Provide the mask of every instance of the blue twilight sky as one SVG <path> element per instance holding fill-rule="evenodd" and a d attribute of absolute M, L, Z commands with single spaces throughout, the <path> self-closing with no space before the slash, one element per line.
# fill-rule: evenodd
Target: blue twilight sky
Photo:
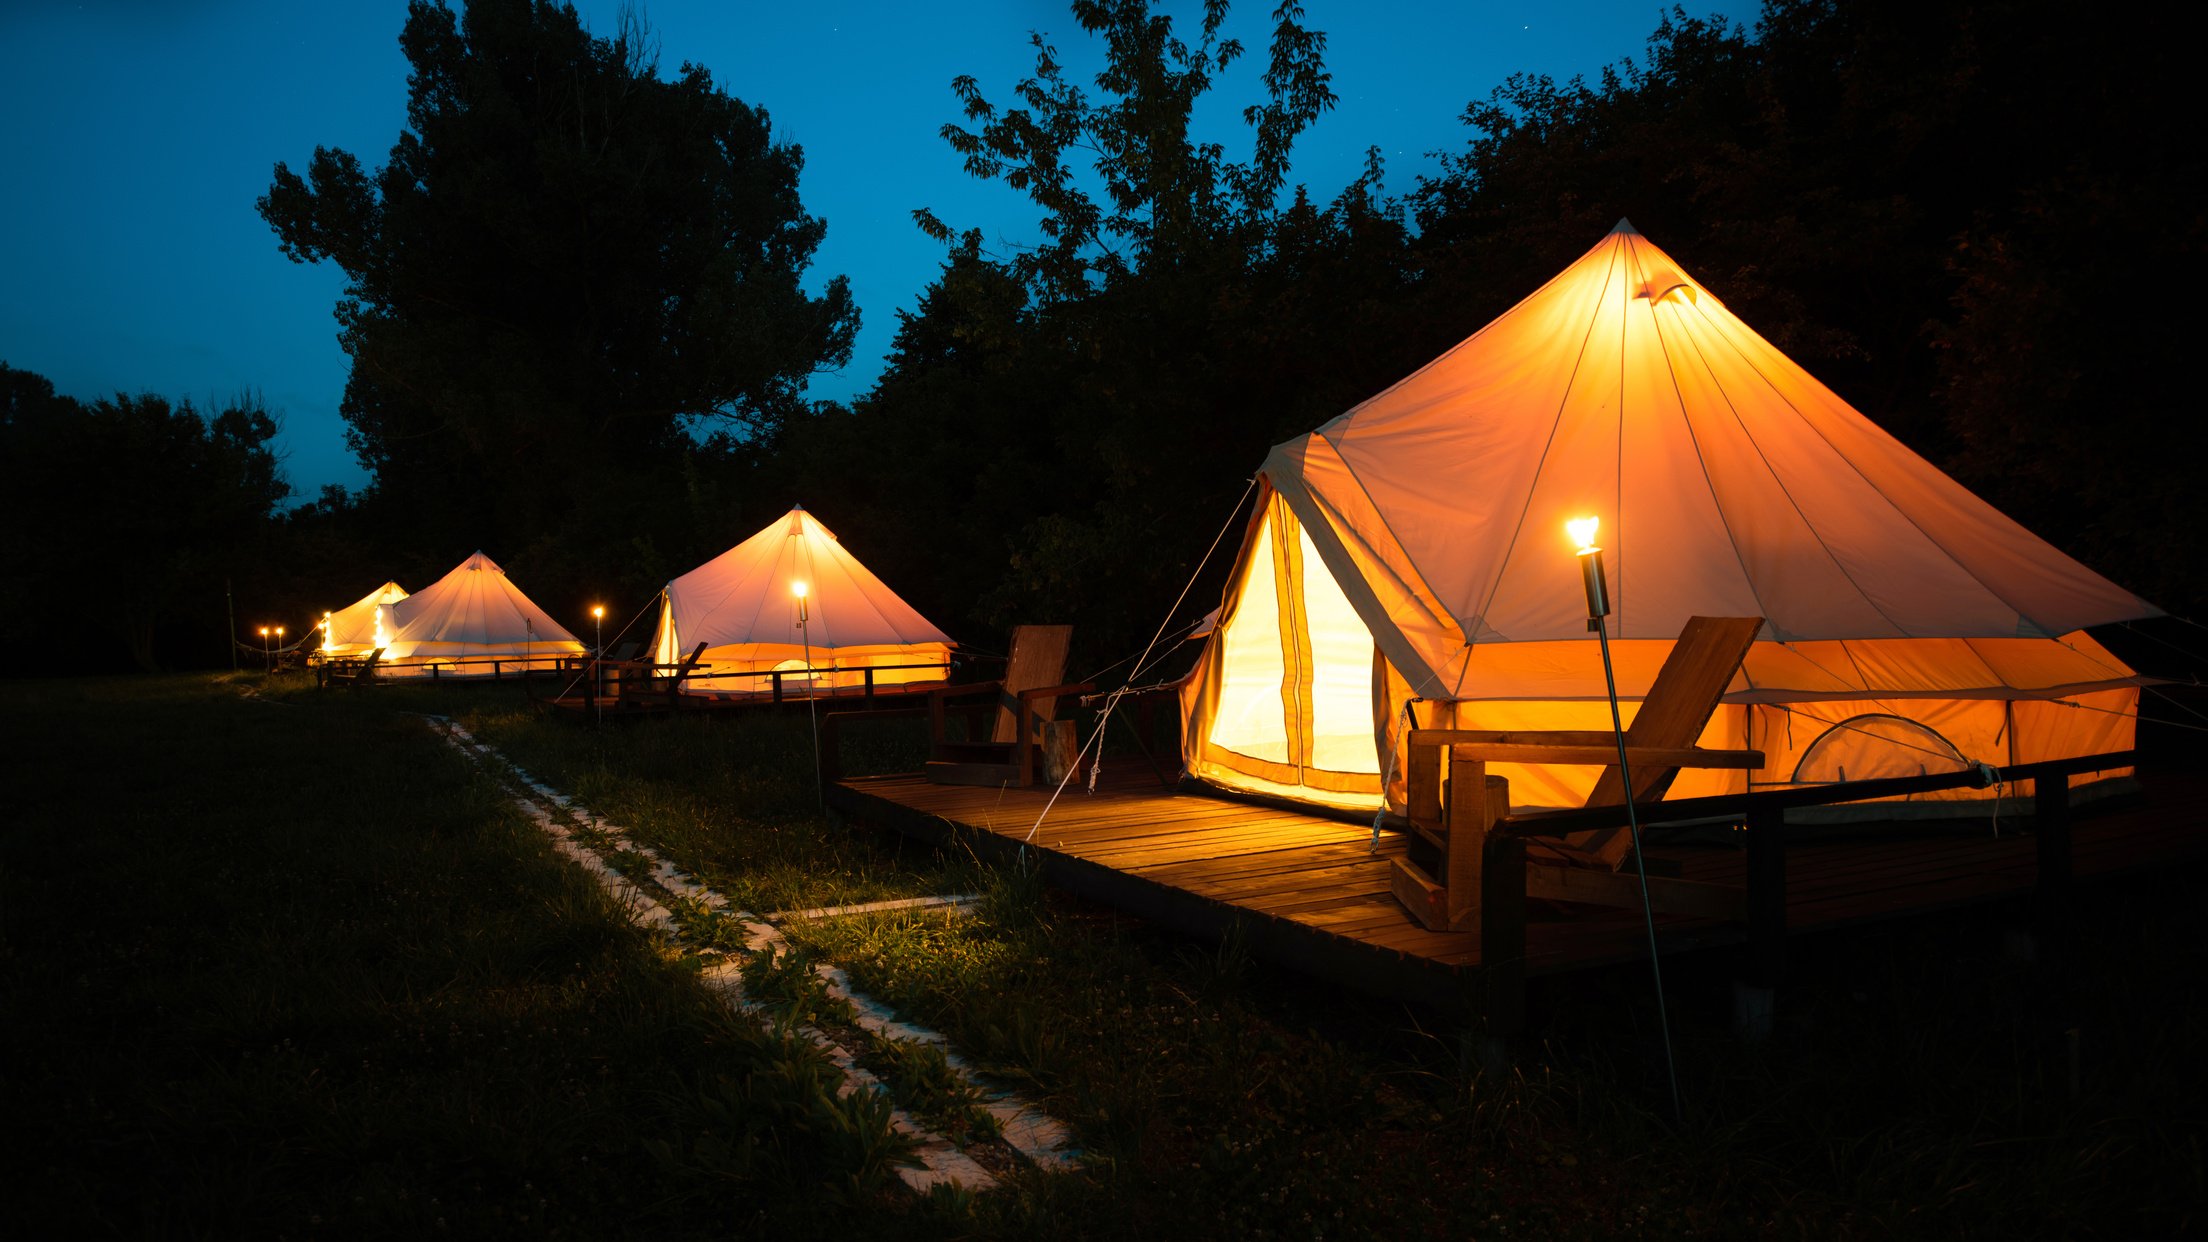
<path fill-rule="evenodd" d="M 253 388 L 284 418 L 279 445 L 295 494 L 366 480 L 344 443 L 338 408 L 347 372 L 331 312 L 343 284 L 335 267 L 291 264 L 252 208 L 279 160 L 303 170 L 317 144 L 343 148 L 380 166 L 403 122 L 406 64 L 397 46 L 404 0 L 0 0 L 0 362 L 43 374 L 78 398 L 144 390 L 207 404 Z M 804 146 L 803 202 L 829 226 L 810 276 L 849 275 L 864 318 L 852 364 L 812 383 L 813 397 L 851 398 L 876 379 L 897 318 L 938 271 L 942 251 L 911 224 L 912 209 L 928 206 L 955 228 L 982 226 L 995 249 L 1034 239 L 1036 213 L 1011 191 L 969 179 L 936 131 L 959 117 L 949 81 L 970 72 L 998 102 L 1032 69 L 1029 31 L 1050 35 L 1073 70 L 1096 63 L 1064 5 L 1043 0 L 811 0 L 646 0 L 664 73 L 686 60 L 705 64 L 725 91 L 769 111 L 778 138 Z M 1663 7 L 1659 0 L 1535 0 L 1376 4 L 1368 0 L 1306 0 L 1307 23 L 1328 33 L 1327 61 L 1341 103 L 1299 142 L 1293 176 L 1323 203 L 1358 173 L 1366 146 L 1382 147 L 1390 192 L 1401 193 L 1468 137 L 1457 117 L 1511 73 L 1587 74 L 1641 50 Z M 1215 98 L 1207 129 L 1237 159 L 1248 155 L 1238 108 L 1257 99 L 1271 5 L 1243 0 L 1228 23 L 1250 52 Z M 593 31 L 612 31 L 621 0 L 586 0 L 576 5 Z M 1755 0 L 1703 0 L 1688 10 L 1753 22 Z M 1192 39 L 1200 6 L 1175 1 L 1167 9 Z"/>

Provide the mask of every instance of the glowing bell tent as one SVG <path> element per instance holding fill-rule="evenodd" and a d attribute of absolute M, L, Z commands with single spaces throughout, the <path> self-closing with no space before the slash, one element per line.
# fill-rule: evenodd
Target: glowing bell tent
<path fill-rule="evenodd" d="M 784 680 L 785 688 L 803 689 L 809 648 L 814 687 L 825 690 L 863 685 L 870 668 L 877 687 L 942 680 L 953 643 L 846 550 L 835 535 L 799 505 L 719 556 L 666 584 L 653 648 L 658 664 L 676 664 L 701 642 L 707 644 L 697 671 L 712 674 L 799 673 Z M 767 677 L 723 676 L 690 685 L 709 693 L 747 694 L 769 690 Z M 801 583 L 805 592 L 803 625 L 796 589 Z"/>
<path fill-rule="evenodd" d="M 388 645 L 391 631 L 389 608 L 408 597 L 408 593 L 394 581 L 388 581 L 349 606 L 325 615 L 322 625 L 323 635 L 319 650 L 322 655 L 330 658 L 361 656 Z"/>
<path fill-rule="evenodd" d="M 435 664 L 440 676 L 488 676 L 557 669 L 561 658 L 585 655 L 585 647 L 517 588 L 498 565 L 479 550 L 430 586 L 389 607 L 393 628 L 377 676 L 428 676 Z"/>
<path fill-rule="evenodd" d="M 2082 629 L 2159 612 L 2029 533 L 1887 435 L 1746 326 L 1668 256 L 1622 221 L 1610 235 L 1530 297 L 1424 368 L 1305 436 L 1274 447 L 1261 467 L 1259 495 L 1214 628 L 1182 693 L 1185 768 L 1214 785 L 1340 807 L 1375 808 L 1392 739 L 1410 714 L 1420 728 L 1610 729 L 1603 674 L 1565 521 L 1595 515 L 1609 562 L 1618 686 L 1627 723 L 1688 616 L 1763 616 L 1767 621 L 1699 744 L 1765 751 L 1762 770 L 1682 772 L 1669 797 L 1954 770 L 2120 750 L 2132 745 L 2140 680 Z M 1499 765 L 1518 805 L 1582 805 L 1597 768 Z M 1990 799 L 2005 791 L 1962 789 L 1923 799 Z M 1400 764 L 1386 800 L 1401 809 Z"/>

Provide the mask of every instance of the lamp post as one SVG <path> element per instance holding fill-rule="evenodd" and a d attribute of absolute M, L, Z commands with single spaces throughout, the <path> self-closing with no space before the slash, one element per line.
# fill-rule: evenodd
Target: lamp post
<path fill-rule="evenodd" d="M 792 581 L 790 589 L 796 601 L 803 646 L 809 723 L 815 759 L 816 783 L 816 799 L 821 810 L 825 813 L 824 790 L 821 786 L 821 763 L 813 676 L 810 664 L 809 629 L 808 584 L 801 579 Z"/>
<path fill-rule="evenodd" d="M 274 629 L 275 641 L 276 645 L 282 645 L 283 636 L 285 632 L 284 627 L 277 625 Z"/>
<path fill-rule="evenodd" d="M 264 675 L 272 670 L 272 650 L 270 642 L 271 628 L 267 626 L 261 626 L 258 631 L 264 640 Z"/>
<path fill-rule="evenodd" d="M 603 657 L 602 632 L 603 605 L 592 605 L 591 612 L 594 622 L 594 641 L 591 666 L 593 688 L 591 696 L 596 724 L 602 725 L 602 661 Z"/>
<path fill-rule="evenodd" d="M 1684 1123 L 1682 1112 L 1651 905 L 1648 896 L 1645 864 L 1635 802 L 1636 793 L 1628 758 L 1605 620 L 1610 611 L 1601 548 L 1593 543 L 1599 530 L 1599 517 L 1574 518 L 1566 523 L 1567 532 L 1577 548 L 1589 618 L 1587 627 L 1598 635 L 1628 820 L 1632 856 L 1640 888 L 1668 1080 L 1675 1124 Z"/>

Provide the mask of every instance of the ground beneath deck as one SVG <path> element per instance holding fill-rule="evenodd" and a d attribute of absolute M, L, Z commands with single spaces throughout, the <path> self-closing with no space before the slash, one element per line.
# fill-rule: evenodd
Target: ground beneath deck
<path fill-rule="evenodd" d="M 1164 788 L 1146 766 L 1108 764 L 1096 794 L 1071 785 L 1052 803 L 1052 790 L 932 785 L 916 774 L 845 779 L 830 790 L 831 805 L 856 819 L 933 840 L 960 839 L 986 858 L 1033 850 L 1053 883 L 1192 934 L 1213 937 L 1237 925 L 1258 956 L 1378 993 L 1451 1005 L 1464 996 L 1467 970 L 1481 964 L 1478 932 L 1429 932 L 1390 895 L 1391 862 L 1406 853 L 1405 837 L 1388 831 L 1374 844 L 1370 827 L 1293 810 Z M 2023 823 L 2010 821 L 1998 835 L 1985 820 L 1870 826 L 1789 845 L 1787 926 L 1800 933 L 1942 909 L 2031 891 L 2036 877 L 2035 844 Z M 2148 777 L 2141 796 L 2111 809 L 2081 808 L 2073 825 L 2075 874 L 2084 879 L 2208 857 L 2200 795 L 2208 791 L 2197 777 Z M 1527 972 L 1552 974 L 1645 956 L 1645 935 L 1639 913 L 1533 902 L 1526 931 Z M 1721 844 L 1650 846 L 1649 857 L 1674 863 L 1686 879 L 1744 884 L 1745 850 Z M 1667 949 L 1739 942 L 1745 931 L 1738 923 L 1659 917 L 1659 934 Z"/>

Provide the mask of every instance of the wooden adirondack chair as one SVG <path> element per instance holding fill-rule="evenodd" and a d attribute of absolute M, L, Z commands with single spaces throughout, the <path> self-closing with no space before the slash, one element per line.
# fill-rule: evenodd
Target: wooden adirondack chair
<path fill-rule="evenodd" d="M 616 672 L 616 705 L 622 709 L 649 709 L 655 700 L 669 710 L 680 708 L 682 682 L 696 666 L 708 645 L 701 641 L 664 677 L 658 675 L 662 667 L 651 660 L 649 652 L 636 660 L 619 665 Z"/>
<path fill-rule="evenodd" d="M 1088 683 L 1061 684 L 1073 627 L 1065 625 L 1015 626 L 1005 676 L 1002 680 L 941 688 L 929 693 L 931 757 L 924 766 L 924 777 L 934 783 L 1027 786 L 1034 783 L 1042 727 L 1053 721 L 1058 697 L 1092 690 Z M 989 740 L 953 741 L 946 734 L 945 708 L 952 699 L 994 693 L 998 703 Z"/>
<path fill-rule="evenodd" d="M 595 652 L 588 659 L 587 667 L 588 687 L 585 698 L 594 702 L 614 702 L 617 706 L 626 686 L 628 669 L 637 658 L 643 646 L 640 642 L 628 641 L 617 645 L 610 654 Z"/>
<path fill-rule="evenodd" d="M 355 690 L 372 681 L 385 648 L 380 647 L 371 651 L 366 657 L 356 660 L 345 660 L 333 662 L 325 667 L 325 687 L 342 685 Z"/>
<path fill-rule="evenodd" d="M 1486 853 L 1496 845 L 1491 829 L 1509 813 L 1508 780 L 1485 771 L 1492 762 L 1580 764 L 1605 768 L 1585 805 L 1618 805 L 1625 799 L 1615 736 L 1607 731 L 1485 731 L 1412 729 L 1406 736 L 1406 810 L 1414 838 L 1412 856 L 1439 856 L 1433 869 L 1409 858 L 1397 860 L 1391 883 L 1393 893 L 1423 925 L 1436 930 L 1458 930 L 1472 925 L 1477 915 Z M 1682 768 L 1759 768 L 1765 756 L 1754 750 L 1703 750 L 1695 744 L 1762 625 L 1762 618 L 1690 618 L 1625 735 L 1626 758 L 1632 769 L 1636 802 L 1659 800 Z M 1526 842 L 1525 896 L 1637 908 L 1642 900 L 1639 879 L 1616 871 L 1631 852 L 1630 835 L 1623 827 L 1576 835 L 1563 842 Z M 1744 909 L 1742 893 L 1729 887 L 1650 875 L 1647 881 L 1651 906 L 1680 913 L 1738 918 Z M 1441 777 L 1445 763 L 1450 776 L 1445 789 Z"/>

